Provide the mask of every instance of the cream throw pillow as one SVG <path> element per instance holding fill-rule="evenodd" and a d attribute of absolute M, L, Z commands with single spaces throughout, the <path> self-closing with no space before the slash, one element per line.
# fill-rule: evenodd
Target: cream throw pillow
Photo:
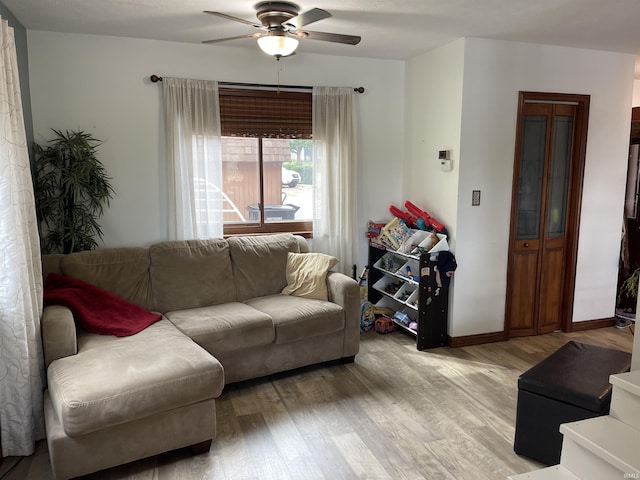
<path fill-rule="evenodd" d="M 286 275 L 287 285 L 281 293 L 287 295 L 291 295 L 313 299 L 328 300 L 328 295 L 326 284 L 326 276 L 329 270 L 338 263 L 338 259 L 328 255 L 320 253 L 287 253 Z"/>

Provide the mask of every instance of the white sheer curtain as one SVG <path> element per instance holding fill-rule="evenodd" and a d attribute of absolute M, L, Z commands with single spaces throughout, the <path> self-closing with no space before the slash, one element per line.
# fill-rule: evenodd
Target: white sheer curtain
<path fill-rule="evenodd" d="M 217 82 L 163 77 L 164 112 L 169 174 L 169 221 L 170 237 L 174 239 L 202 239 L 223 236 L 223 205 L 220 119 Z"/>
<path fill-rule="evenodd" d="M 354 88 L 344 87 L 313 87 L 313 150 L 314 172 L 314 209 L 312 246 L 314 251 L 329 254 L 339 258 L 338 268 L 344 273 L 350 275 L 357 251 L 356 174 L 356 132 L 354 108 Z"/>
<path fill-rule="evenodd" d="M 35 441 L 44 437 L 43 404 L 43 386 L 44 370 L 40 331 L 40 319 L 42 311 L 42 278 L 39 242 L 30 167 L 26 142 L 13 30 L 3 19 L 0 25 L 0 386 L 0 435 L 2 439 L 2 451 L 4 455 L 19 456 L 29 455 L 34 452 Z"/>

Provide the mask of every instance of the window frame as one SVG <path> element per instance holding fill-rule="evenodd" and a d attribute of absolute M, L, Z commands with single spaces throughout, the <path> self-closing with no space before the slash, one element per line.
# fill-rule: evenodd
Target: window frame
<path fill-rule="evenodd" d="M 224 236 L 269 234 L 276 233 L 294 233 L 310 239 L 313 235 L 313 220 L 297 221 L 264 221 L 264 189 L 263 140 L 271 138 L 296 139 L 311 139 L 311 113 L 312 99 L 311 92 L 303 92 L 283 90 L 250 88 L 219 87 L 221 132 L 224 137 L 234 136 L 258 138 L 259 196 L 260 220 L 252 222 L 223 224 Z M 243 116 L 243 111 L 234 108 L 231 96 L 241 101 L 254 101 L 257 108 L 248 115 Z M 277 134 L 272 131 L 274 122 L 262 122 L 258 120 L 266 117 L 277 120 L 281 117 L 286 119 L 281 124 L 289 131 L 293 130 L 293 134 Z M 290 105 L 286 103 L 291 100 L 293 110 L 273 108 L 274 101 L 285 101 L 285 107 Z M 235 130 L 228 127 L 231 123 L 241 126 Z M 303 118 L 302 122 L 296 122 L 294 118 Z"/>

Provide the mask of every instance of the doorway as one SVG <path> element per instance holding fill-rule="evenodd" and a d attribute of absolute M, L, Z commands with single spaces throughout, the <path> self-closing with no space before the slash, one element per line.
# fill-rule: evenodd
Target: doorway
<path fill-rule="evenodd" d="M 510 337 L 541 334 L 557 330 L 570 331 L 572 311 L 578 236 L 588 121 L 589 96 L 581 95 L 520 92 L 518 113 L 511 213 L 505 322 L 505 332 Z"/>
<path fill-rule="evenodd" d="M 627 293 L 625 282 L 629 281 L 640 266 L 640 107 L 633 107 L 632 112 L 630 142 L 628 162 L 625 209 L 624 207 L 625 227 L 623 233 L 623 241 L 618 279 L 618 301 L 616 305 L 616 317 L 624 324 L 628 321 L 635 318 L 636 312 L 636 297 Z"/>

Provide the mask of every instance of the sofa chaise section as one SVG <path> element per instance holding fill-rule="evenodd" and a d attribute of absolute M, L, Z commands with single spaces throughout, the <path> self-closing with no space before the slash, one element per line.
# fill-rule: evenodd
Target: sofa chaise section
<path fill-rule="evenodd" d="M 49 450 L 55 479 L 70 478 L 174 449 L 210 441 L 214 438 L 216 426 L 214 399 L 219 396 L 224 385 L 224 372 L 219 362 L 178 330 L 164 318 L 135 335 L 121 338 L 110 336 L 87 334 L 77 335 L 78 353 L 52 361 L 47 371 L 48 385 L 45 414 Z"/>

